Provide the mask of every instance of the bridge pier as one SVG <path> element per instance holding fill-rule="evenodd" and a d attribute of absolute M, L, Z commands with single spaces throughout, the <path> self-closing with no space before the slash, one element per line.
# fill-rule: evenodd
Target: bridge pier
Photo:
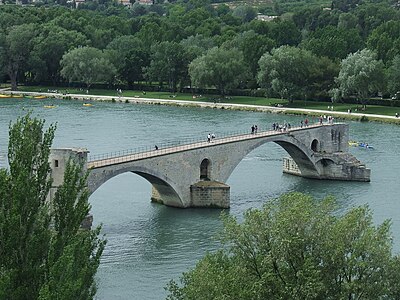
<path fill-rule="evenodd" d="M 226 208 L 230 208 L 230 186 L 220 182 L 214 181 L 200 181 L 190 186 L 191 198 L 191 207 L 203 207 Z"/>
<path fill-rule="evenodd" d="M 303 174 L 300 168 L 292 158 L 286 156 L 283 160 L 283 172 L 289 174 L 307 178 L 330 180 L 357 181 L 366 182 L 370 181 L 370 170 L 353 156 L 348 153 L 336 153 L 328 155 L 321 155 L 318 167 L 318 172 L 313 173 Z"/>

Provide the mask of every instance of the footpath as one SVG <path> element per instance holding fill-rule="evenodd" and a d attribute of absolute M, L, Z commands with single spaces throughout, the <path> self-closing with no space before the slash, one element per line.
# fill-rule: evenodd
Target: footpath
<path fill-rule="evenodd" d="M 130 103 L 150 104 L 200 107 L 209 108 L 258 111 L 263 112 L 291 114 L 301 114 L 315 116 L 323 115 L 351 119 L 360 119 L 364 117 L 368 119 L 383 120 L 389 120 L 395 123 L 400 123 L 400 117 L 392 116 L 351 112 L 352 113 L 327 110 L 322 110 L 280 107 L 245 104 L 223 103 L 219 103 L 195 101 L 168 99 L 145 98 L 139 97 L 111 96 L 83 94 L 71 94 L 48 92 L 17 92 L 19 94 L 26 96 L 45 96 L 50 98 L 71 99 L 85 101 L 110 101 Z M 4 94 L 17 94 L 7 89 L 1 89 L 0 91 Z"/>

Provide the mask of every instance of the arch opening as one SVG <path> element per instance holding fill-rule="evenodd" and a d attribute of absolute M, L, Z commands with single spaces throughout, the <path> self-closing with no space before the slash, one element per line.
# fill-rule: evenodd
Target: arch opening
<path fill-rule="evenodd" d="M 210 175 L 211 173 L 211 164 L 210 160 L 206 158 L 205 160 L 204 158 L 200 165 L 200 180 L 209 181 L 211 177 Z"/>
<path fill-rule="evenodd" d="M 311 144 L 311 150 L 315 152 L 318 152 L 318 147 L 319 143 L 318 140 L 314 139 Z"/>

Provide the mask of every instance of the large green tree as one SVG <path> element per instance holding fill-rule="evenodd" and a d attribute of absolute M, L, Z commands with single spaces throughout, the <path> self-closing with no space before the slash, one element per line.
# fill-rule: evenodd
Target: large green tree
<path fill-rule="evenodd" d="M 10 125 L 8 155 L 9 169 L 0 169 L 0 299 L 24 299 L 28 300 L 37 299 L 45 300 L 56 299 L 92 299 L 96 291 L 94 278 L 105 243 L 99 236 L 100 227 L 93 231 L 80 229 L 80 225 L 89 212 L 88 193 L 86 187 L 86 177 L 82 167 L 78 162 L 69 161 L 64 176 L 64 182 L 59 188 L 52 203 L 49 203 L 47 199 L 51 185 L 51 170 L 49 164 L 50 147 L 54 136 L 55 126 L 51 125 L 45 132 L 44 121 L 33 118 L 28 115 L 18 119 L 15 124 Z"/>
<path fill-rule="evenodd" d="M 262 87 L 266 87 L 282 97 L 292 101 L 297 96 L 303 96 L 307 94 L 313 78 L 313 71 L 318 58 L 309 51 L 289 46 L 284 46 L 272 50 L 271 54 L 266 53 L 260 58 L 259 62 L 260 70 L 258 74 L 258 82 Z"/>
<path fill-rule="evenodd" d="M 375 93 L 384 90 L 385 77 L 384 68 L 382 61 L 376 59 L 376 55 L 372 50 L 364 49 L 348 55 L 348 57 L 342 60 L 339 74 L 336 80 L 340 92 L 343 97 L 346 97 L 354 95 L 363 104 Z"/>
<path fill-rule="evenodd" d="M 115 67 L 111 62 L 107 54 L 107 53 L 95 48 L 89 47 L 81 47 L 79 48 L 75 48 L 64 55 L 61 61 L 61 75 L 69 80 L 70 82 L 75 81 L 84 82 L 89 89 L 93 83 L 100 82 L 109 82 L 113 80 L 117 71 Z"/>
<path fill-rule="evenodd" d="M 41 80 L 45 81 L 48 80 L 52 81 L 53 85 L 60 81 L 60 62 L 63 55 L 73 48 L 80 46 L 84 46 L 88 44 L 88 41 L 84 35 L 76 31 L 66 30 L 57 26 L 46 24 L 39 29 L 39 34 L 35 39 L 33 48 L 30 57 L 30 66 L 36 80 Z"/>
<path fill-rule="evenodd" d="M 399 256 L 392 256 L 392 243 L 390 233 L 390 221 L 384 221 L 379 227 L 373 224 L 371 211 L 366 207 L 353 208 L 340 216 L 336 211 L 332 197 L 317 202 L 310 196 L 299 193 L 290 193 L 265 204 L 262 209 L 251 209 L 245 213 L 243 222 L 239 223 L 235 217 L 224 214 L 222 218 L 225 227 L 219 238 L 223 244 L 222 249 L 215 253 L 208 254 L 198 263 L 194 269 L 181 276 L 181 285 L 173 281 L 168 286 L 169 293 L 168 300 L 211 299 L 326 299 L 397 299 L 400 285 L 398 278 L 400 264 Z"/>
<path fill-rule="evenodd" d="M 187 76 L 188 61 L 184 46 L 178 43 L 174 42 L 169 42 L 165 41 L 155 45 L 151 49 L 151 57 L 150 66 L 146 69 L 146 73 L 147 77 L 151 80 L 157 80 L 161 83 L 166 81 L 171 92 L 175 92 L 177 87 L 178 83 L 183 81 Z"/>
<path fill-rule="evenodd" d="M 11 90 L 17 90 L 17 85 L 18 77 L 22 74 L 27 70 L 27 64 L 33 45 L 33 40 L 36 35 L 36 24 L 23 24 L 10 27 L 6 35 L 3 46 L 3 51 L 5 68 L 11 82 Z"/>
<path fill-rule="evenodd" d="M 243 53 L 235 48 L 231 49 L 226 49 L 214 47 L 201 56 L 192 61 L 189 66 L 189 73 L 191 78 L 192 84 L 196 87 L 204 88 L 209 87 L 216 87 L 219 91 L 223 98 L 229 90 L 238 87 L 239 84 L 244 82 L 249 77 L 249 71 L 244 61 Z"/>
<path fill-rule="evenodd" d="M 110 53 L 111 60 L 117 69 L 117 76 L 120 81 L 127 82 L 129 86 L 136 81 L 143 80 L 143 68 L 148 66 L 150 60 L 149 55 L 149 51 L 144 45 L 142 41 L 136 37 L 132 36 L 122 36 L 113 40 L 107 47 Z"/>

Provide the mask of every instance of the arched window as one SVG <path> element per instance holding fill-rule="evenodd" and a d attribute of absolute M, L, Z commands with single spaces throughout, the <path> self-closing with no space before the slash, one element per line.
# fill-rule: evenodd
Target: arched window
<path fill-rule="evenodd" d="M 201 162 L 200 169 L 200 179 L 203 180 L 210 180 L 210 164 L 211 164 L 210 160 L 206 159 L 205 159 Z"/>
<path fill-rule="evenodd" d="M 319 151 L 318 150 L 318 140 L 314 139 L 311 144 L 311 149 L 315 152 Z"/>

